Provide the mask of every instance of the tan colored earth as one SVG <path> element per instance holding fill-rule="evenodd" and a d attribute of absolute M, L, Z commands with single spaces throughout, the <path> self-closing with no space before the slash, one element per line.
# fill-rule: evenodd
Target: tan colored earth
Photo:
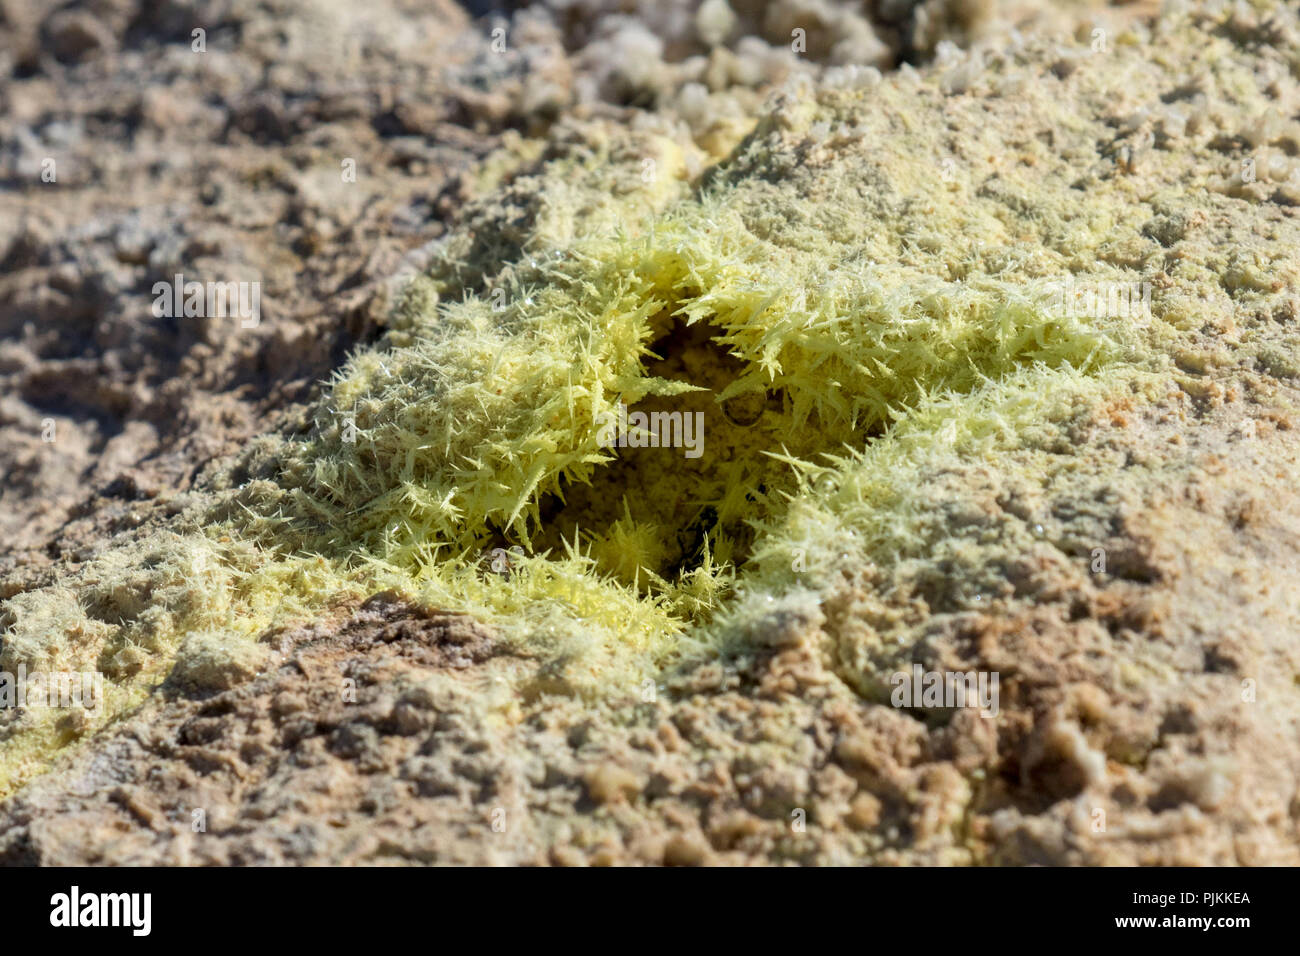
<path fill-rule="evenodd" d="M 683 203 L 717 182 L 735 187 L 756 232 L 766 211 L 832 233 L 837 205 L 856 216 L 850 228 L 897 237 L 898 264 L 956 271 L 961 230 L 916 203 L 927 194 L 1003 231 L 973 273 L 1031 275 L 1046 260 L 1153 275 L 1155 314 L 1171 330 L 1140 339 L 1144 384 L 1075 409 L 998 455 L 937 458 L 908 479 L 919 550 L 896 560 L 856 554 L 797 599 L 783 594 L 721 653 L 678 656 L 652 680 L 580 692 L 556 655 L 505 636 L 465 608 L 429 606 L 398 592 L 340 596 L 312 618 L 266 628 L 246 657 L 192 649 L 132 707 L 87 731 L 71 713 L 55 748 L 0 801 L 0 861 L 8 864 L 1293 865 L 1300 863 L 1300 104 L 1300 17 L 1283 3 L 1065 4 L 816 0 L 501 4 L 244 0 L 0 0 L 0 599 L 0 670 L 24 659 L 24 613 L 61 588 L 85 604 L 98 562 L 160 534 L 201 532 L 233 486 L 256 478 L 263 435 L 294 436 L 351 349 L 394 341 L 405 281 L 432 269 L 450 300 L 484 293 L 532 249 L 571 164 L 589 163 L 570 189 L 590 191 L 590 222 L 641 170 L 647 142 L 669 130 L 684 146 Z M 262 282 L 260 324 L 238 333 L 219 320 L 154 318 L 152 284 L 179 271 Z M 916 663 L 930 670 L 999 674 L 998 714 L 892 707 L 886 676 Z M 0 711 L 0 741 L 20 740 L 28 714 Z"/>

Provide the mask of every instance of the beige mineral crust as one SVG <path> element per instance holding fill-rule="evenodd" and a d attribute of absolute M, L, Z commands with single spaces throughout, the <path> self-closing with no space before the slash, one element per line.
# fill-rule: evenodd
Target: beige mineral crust
<path fill-rule="evenodd" d="M 891 22 L 879 10 L 824 50 L 802 84 L 779 70 L 776 19 L 755 26 L 755 5 L 664 5 L 664 23 L 603 19 L 581 55 L 479 66 L 509 73 L 500 102 L 461 99 L 499 149 L 463 178 L 446 231 L 346 259 L 365 295 L 346 301 L 387 330 L 375 350 L 398 371 L 415 368 L 430 316 L 465 317 L 499 285 L 532 289 L 545 304 L 589 301 L 570 272 L 550 282 L 530 258 L 591 251 L 652 265 L 667 235 L 721 290 L 778 273 L 813 290 L 829 272 L 873 269 L 913 321 L 961 338 L 968 352 L 917 359 L 918 380 L 881 385 L 901 415 L 881 423 L 795 507 L 763 514 L 765 534 L 712 618 L 681 618 L 642 649 L 610 646 L 603 623 L 547 617 L 536 641 L 515 624 L 533 612 L 420 600 L 441 578 L 370 592 L 320 528 L 276 521 L 316 501 L 300 443 L 330 448 L 319 395 L 249 404 L 228 394 L 243 353 L 214 340 L 212 392 L 245 420 L 192 462 L 182 490 L 166 470 L 144 470 L 171 490 L 133 502 L 130 522 L 86 504 L 76 544 L 5 567 L 0 671 L 42 659 L 97 661 L 111 672 L 113 719 L 92 725 L 4 715 L 0 732 L 11 788 L 0 807 L 0 862 L 49 864 L 1060 865 L 1300 865 L 1300 333 L 1300 91 L 1300 14 L 1282 3 L 1095 9 L 1016 30 L 1012 5 L 923 3 Z M 916 664 L 937 672 L 998 674 L 997 712 L 892 707 L 891 676 Z M 1047 321 L 1028 303 L 1000 325 L 978 323 L 1067 279 L 1083 293 L 1149 283 L 1149 307 L 1120 317 L 1095 306 Z M 754 242 L 753 274 L 724 260 L 727 239 L 703 234 L 712 209 Z M 263 619 L 262 580 L 308 595 L 249 636 L 229 622 Z M 676 65 L 639 80 L 601 57 L 631 47 Z M 285 534 L 298 534 L 321 555 L 276 578 Z M 826 551 L 805 578 L 785 560 L 805 531 Z M 810 9 L 829 27 L 847 15 L 834 3 L 775 4 L 794 23 Z M 440 182 L 469 167 L 475 145 L 464 139 L 441 155 Z M 49 269 L 33 229 L 7 255 Z M 516 99 L 532 69 L 547 76 L 546 105 Z M 380 225 L 361 208 L 351 235 L 374 245 Z M 420 103 L 398 101 L 392 122 L 419 125 Z M 893 70 L 904 37 L 928 62 Z M 108 41 L 68 25 L 60 35 L 74 47 Z M 543 48 L 554 25 L 539 13 L 530 26 Z M 323 218 L 329 202 L 301 199 L 301 215 Z M 648 155 L 665 177 L 650 189 L 641 177 Z M 28 481 L 71 493 L 31 464 Z M 532 578 L 503 564 L 500 587 Z M 249 355 L 294 348 L 258 338 Z M 0 374 L 33 375 L 17 357 Z M 867 49 L 878 72 L 853 71 Z M 809 293 L 809 315 L 834 296 Z M 0 295 L 27 296 L 10 276 Z"/>

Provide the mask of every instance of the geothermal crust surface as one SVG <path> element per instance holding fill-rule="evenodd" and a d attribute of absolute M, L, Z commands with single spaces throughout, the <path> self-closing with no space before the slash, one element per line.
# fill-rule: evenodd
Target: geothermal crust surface
<path fill-rule="evenodd" d="M 27 709 L 0 715 L 0 861 L 15 863 L 1300 864 L 1300 436 L 1300 170 L 1300 18 L 1282 3 L 1038 13 L 1011 5 L 924 4 L 850 20 L 834 5 L 773 4 L 791 20 L 712 2 L 636 30 L 593 4 L 588 32 L 571 36 L 543 4 L 515 15 L 504 54 L 458 9 L 415 20 L 399 6 L 370 5 L 446 51 L 443 73 L 424 75 L 430 47 L 365 47 L 338 89 L 294 106 L 229 74 L 231 123 L 210 116 L 214 191 L 192 219 L 130 203 L 196 186 L 194 170 L 166 166 L 76 232 L 76 205 L 126 171 L 82 165 L 41 222 L 28 214 L 40 187 L 0 202 L 26 215 L 2 244 L 9 549 L 0 567 L 0 672 L 102 671 L 107 697 L 94 711 Z M 130 27 L 27 21 L 71 46 L 52 77 L 9 82 L 5 145 L 50 125 L 49 86 L 134 81 Z M 207 258 L 263 270 L 268 306 L 256 330 L 222 319 L 141 326 L 151 284 Z M 997 674 L 994 708 L 895 706 L 893 676 L 913 670 Z M 637 412 L 700 416 L 701 447 L 608 447 L 600 424 Z M 303 32 L 343 43 L 334 5 L 319 3 L 320 22 L 299 13 L 284 52 L 251 30 L 239 56 L 277 58 L 287 78 L 315 82 Z M 168 111 L 214 82 L 178 52 L 174 92 L 141 97 L 137 150 L 168 151 Z M 17 319 L 34 313 L 95 341 L 83 355 Z M 810 25 L 806 56 L 782 43 L 803 16 Z M 266 11 L 237 3 L 229 17 L 257 24 Z M 632 71 L 629 44 L 662 68 Z M 47 414 L 66 438 L 40 443 Z"/>

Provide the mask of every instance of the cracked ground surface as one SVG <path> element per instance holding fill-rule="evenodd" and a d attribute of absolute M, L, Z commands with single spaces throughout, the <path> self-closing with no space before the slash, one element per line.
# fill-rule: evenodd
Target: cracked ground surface
<path fill-rule="evenodd" d="M 424 266 L 431 239 L 466 252 L 445 296 L 485 290 L 529 242 L 558 186 L 550 163 L 599 154 L 617 183 L 638 180 L 646 140 L 666 135 L 682 145 L 687 194 L 706 177 L 745 185 L 755 196 L 816 196 L 824 183 L 870 174 L 881 197 L 947 189 L 940 156 L 956 158 L 956 202 L 994 211 L 1005 227 L 985 261 L 1027 274 L 1055 254 L 1157 277 L 1156 316 L 1175 332 L 1150 348 L 1170 358 L 1151 384 L 1081 402 L 1050 429 L 1004 452 L 937 459 L 909 478 L 920 547 L 899 557 L 854 555 L 797 600 L 786 595 L 718 653 L 682 657 L 643 681 L 606 680 L 597 694 L 577 692 L 570 659 L 510 637 L 475 616 L 392 592 L 341 594 L 310 616 L 262 628 L 240 655 L 185 654 L 110 722 L 79 731 L 0 802 L 0 862 L 16 864 L 556 864 L 1264 865 L 1300 863 L 1300 520 L 1296 358 L 1298 38 L 1296 15 L 1282 6 L 1201 7 L 1160 20 L 1141 4 L 1034 21 L 1013 5 L 882 4 L 850 23 L 835 5 L 820 5 L 808 79 L 746 140 L 769 92 L 789 78 L 779 56 L 731 37 L 711 50 L 691 15 L 626 29 L 594 2 L 573 22 L 525 9 L 508 22 L 524 42 L 504 62 L 490 57 L 490 25 L 449 4 L 129 4 L 5 3 L 0 148 L 0 413 L 4 552 L 0 559 L 6 670 L 25 660 L 23 599 L 80 587 L 98 559 L 159 531 L 193 532 L 256 435 L 298 430 L 320 379 L 387 328 L 396 278 Z M 260 276 L 268 305 L 251 335 L 148 318 L 148 288 L 158 275 L 203 270 Z M 930 669 L 1000 674 L 998 717 L 967 709 L 926 713 L 890 707 L 883 675 L 916 662 Z M 921 210 L 900 200 L 893 212 L 899 262 L 944 264 Z M 1105 23 L 1129 79 L 1091 57 L 1093 23 Z M 647 78 L 611 66 L 629 51 L 650 54 L 666 64 Z M 189 23 L 208 22 L 213 59 L 188 54 Z M 885 82 L 878 106 L 845 106 L 845 90 Z M 46 152 L 60 157 L 58 191 L 32 184 Z M 753 27 L 773 51 L 790 24 L 775 15 Z M 7 712 L 0 740 L 20 740 L 30 714 Z M 357 184 L 339 180 L 339 156 L 365 157 Z M 1048 38 L 1017 48 L 1006 30 L 1017 23 Z M 343 70 L 320 70 L 319 49 L 338 49 Z M 60 430 L 54 457 L 40 430 L 49 416 Z M 986 44 L 980 71 L 956 49 Z M 884 80 L 843 71 L 871 61 Z"/>

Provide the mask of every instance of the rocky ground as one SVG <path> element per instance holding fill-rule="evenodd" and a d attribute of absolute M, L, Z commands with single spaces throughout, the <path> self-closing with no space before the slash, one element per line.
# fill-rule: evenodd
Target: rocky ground
<path fill-rule="evenodd" d="M 1300 25 L 1283 4 L 1073 5 L 986 2 L 560 3 L 174 1 L 0 2 L 0 651 L 0 670 L 89 661 L 117 688 L 111 713 L 92 720 L 9 711 L 0 718 L 0 862 L 48 864 L 463 863 L 545 864 L 1294 864 L 1300 861 L 1300 580 L 1296 329 L 1300 188 Z M 262 619 L 239 583 L 277 560 L 264 523 L 232 524 L 240 510 L 286 510 L 291 445 L 331 403 L 326 381 L 355 347 L 374 347 L 397 362 L 419 322 L 405 283 L 424 274 L 452 304 L 487 296 L 533 256 L 697 205 L 708 187 L 727 189 L 737 222 L 797 264 L 825 233 L 843 256 L 957 284 L 1139 276 L 1156 284 L 1151 327 L 1115 331 L 1121 348 L 1050 422 L 1010 418 L 1014 442 L 934 454 L 905 475 L 897 549 L 878 536 L 816 582 L 783 592 L 759 575 L 732 600 L 729 632 L 603 672 L 600 653 L 534 643 L 479 608 L 420 598 L 426 584 L 327 575 L 289 620 Z M 885 675 L 911 665 L 1000 674 L 999 715 L 964 708 L 931 715 L 889 705 Z M 262 283 L 260 322 L 154 316 L 152 286 L 176 274 Z M 209 582 L 157 542 L 245 536 L 261 556 L 218 582 L 235 596 L 211 614 Z M 647 155 L 674 170 L 671 184 L 635 205 Z M 984 393 L 947 371 L 935 383 L 965 402 Z M 246 644 L 208 638 L 246 611 Z M 572 676 L 592 659 L 595 689 Z"/>

